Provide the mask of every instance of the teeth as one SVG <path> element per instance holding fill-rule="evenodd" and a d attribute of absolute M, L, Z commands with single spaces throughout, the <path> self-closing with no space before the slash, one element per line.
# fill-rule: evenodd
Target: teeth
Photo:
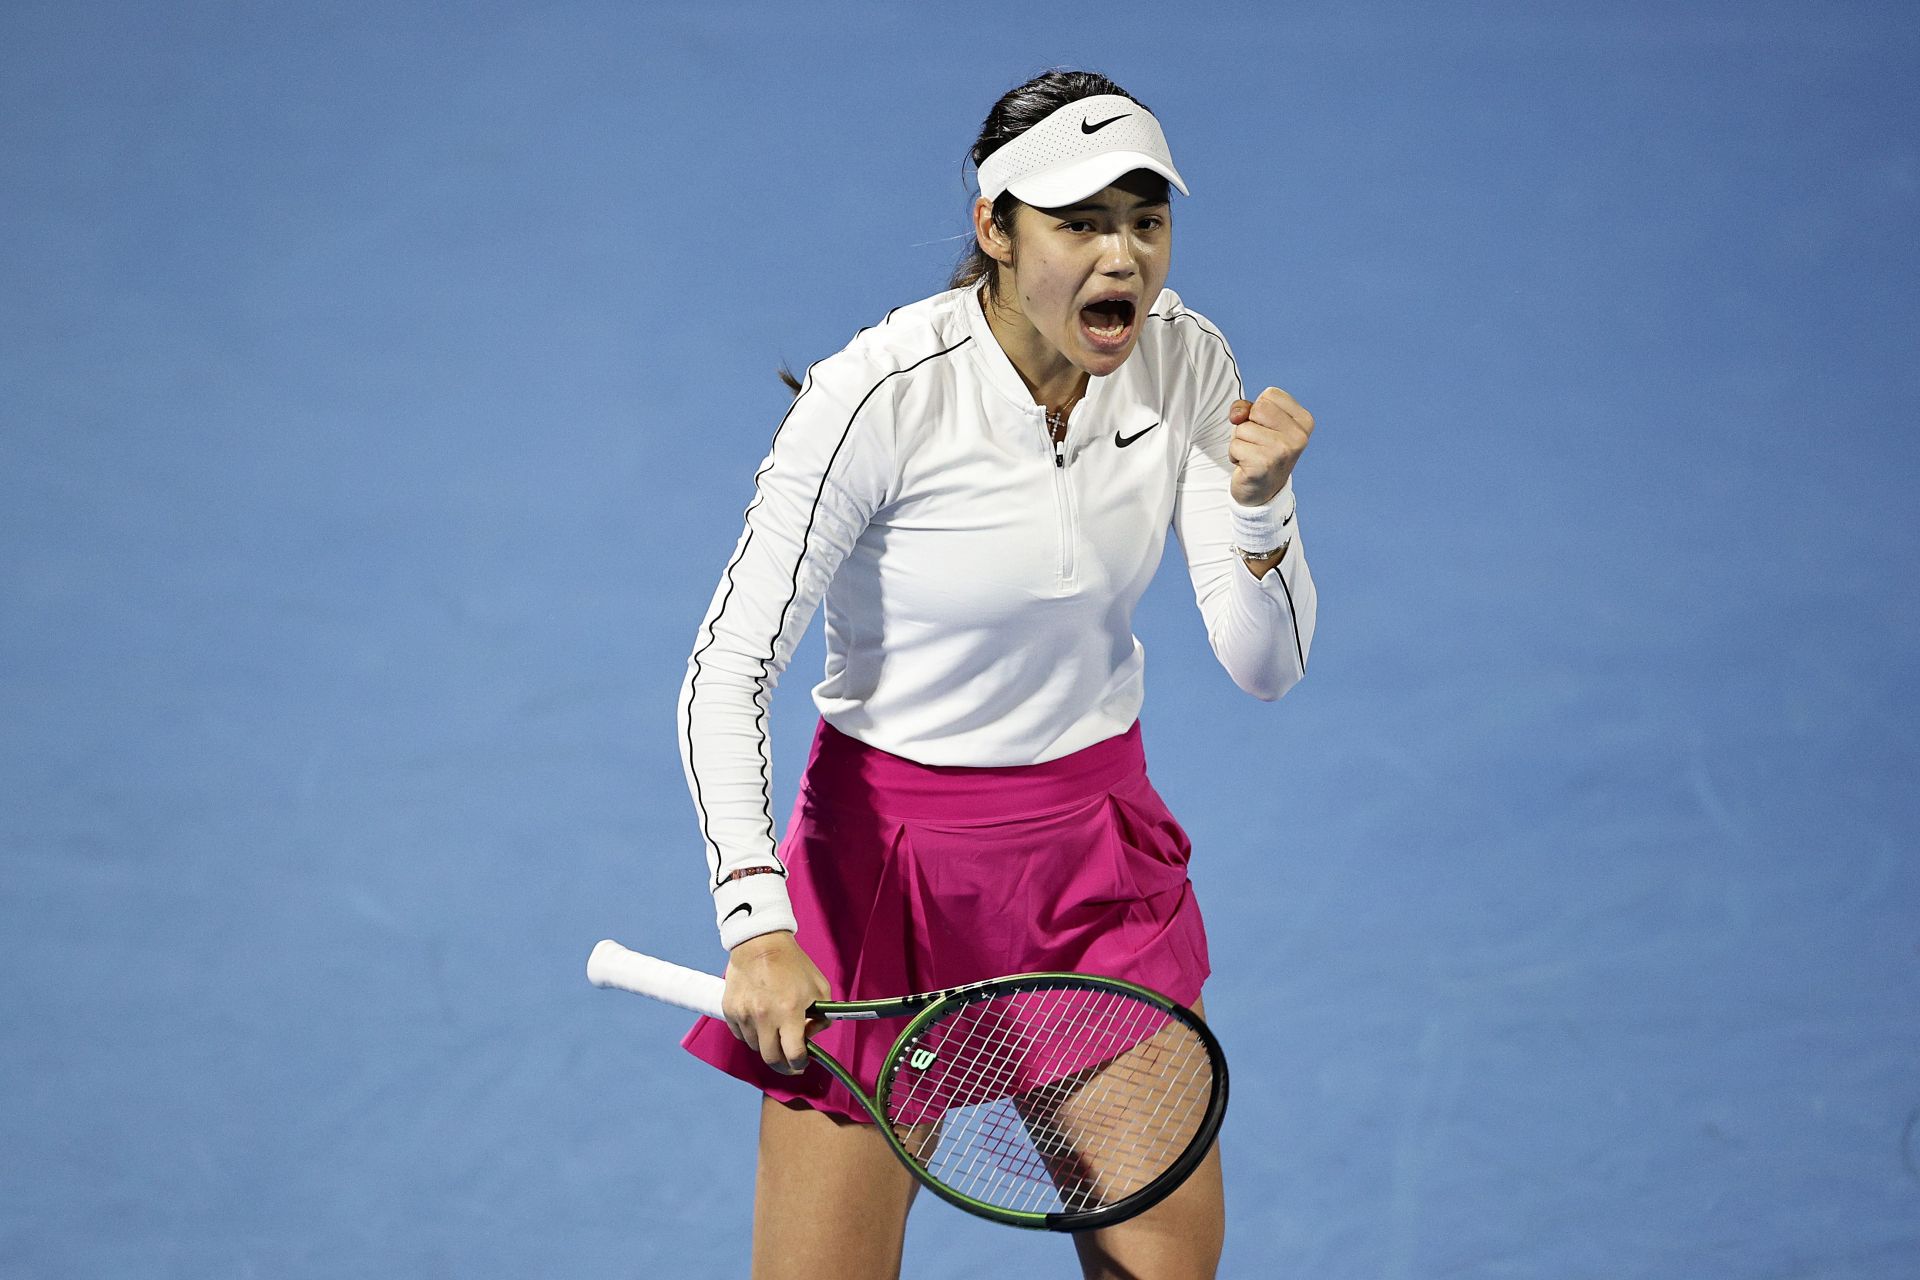
<path fill-rule="evenodd" d="M 1091 337 L 1102 342 L 1117 342 L 1128 331 L 1131 318 L 1122 304 L 1117 302 L 1104 302 L 1090 305 L 1082 311 L 1081 319 Z"/>

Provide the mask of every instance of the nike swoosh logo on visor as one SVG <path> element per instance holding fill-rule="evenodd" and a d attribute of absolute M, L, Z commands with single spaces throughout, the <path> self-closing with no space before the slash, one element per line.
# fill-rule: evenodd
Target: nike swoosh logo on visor
<path fill-rule="evenodd" d="M 1130 436 L 1122 436 L 1117 430 L 1114 437 L 1114 441 L 1117 447 L 1124 448 L 1135 442 L 1161 424 L 1157 422 Z"/>
<path fill-rule="evenodd" d="M 1120 120 L 1129 117 L 1131 113 L 1124 113 L 1095 124 L 1082 119 L 1081 127 L 1083 134 L 1092 134 L 1107 126 Z"/>

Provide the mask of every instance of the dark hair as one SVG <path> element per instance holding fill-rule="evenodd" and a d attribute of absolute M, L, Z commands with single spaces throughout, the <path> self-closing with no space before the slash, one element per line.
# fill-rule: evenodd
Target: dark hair
<path fill-rule="evenodd" d="M 975 170 L 997 150 L 1067 104 L 1086 98 L 1111 94 L 1139 101 L 1105 76 L 1091 71 L 1053 69 L 1034 77 L 1004 94 L 990 110 L 968 155 Z M 953 271 L 948 288 L 963 288 L 988 279 L 989 295 L 997 297 L 1000 265 L 983 251 L 969 231 L 970 244 Z M 992 216 L 996 225 L 1011 234 L 1015 210 L 1022 202 L 1010 192 L 1003 192 L 993 201 Z M 778 373 L 782 380 L 796 395 L 803 385 L 784 364 Z"/>

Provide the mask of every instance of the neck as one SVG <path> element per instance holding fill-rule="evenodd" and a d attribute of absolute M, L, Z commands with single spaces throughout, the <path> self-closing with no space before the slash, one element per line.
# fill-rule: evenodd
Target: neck
<path fill-rule="evenodd" d="M 1089 375 L 1071 362 L 1044 340 L 1025 317 L 1016 310 L 994 301 L 990 290 L 983 290 L 981 301 L 990 330 L 1034 399 L 1052 413 L 1066 413 L 1081 398 L 1086 389 Z"/>

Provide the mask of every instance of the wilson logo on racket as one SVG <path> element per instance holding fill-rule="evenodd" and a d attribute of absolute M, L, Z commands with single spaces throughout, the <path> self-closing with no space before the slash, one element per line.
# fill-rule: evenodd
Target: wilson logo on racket
<path fill-rule="evenodd" d="M 908 1059 L 909 1064 L 914 1070 L 924 1071 L 937 1060 L 938 1055 L 935 1050 L 922 1047 L 913 1049 Z"/>

